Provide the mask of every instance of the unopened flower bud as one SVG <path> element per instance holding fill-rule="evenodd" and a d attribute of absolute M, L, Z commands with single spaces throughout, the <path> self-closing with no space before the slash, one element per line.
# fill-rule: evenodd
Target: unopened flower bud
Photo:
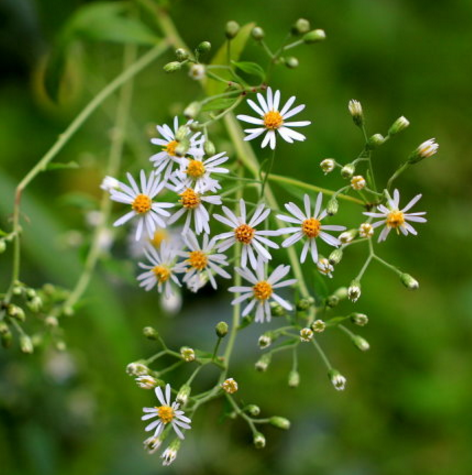
<path fill-rule="evenodd" d="M 229 329 L 228 330 L 228 325 L 226 322 L 222 321 L 216 325 L 215 330 L 218 337 L 221 338 L 225 337 L 228 333 Z"/>
<path fill-rule="evenodd" d="M 56 347 L 57 351 L 62 352 L 66 351 L 67 347 L 66 342 L 62 340 L 57 340 L 55 344 L 55 349 Z"/>
<path fill-rule="evenodd" d="M 186 50 L 182 48 L 178 48 L 175 52 L 175 54 L 178 60 L 180 61 L 184 61 L 188 59 L 189 57 L 189 52 Z"/>
<path fill-rule="evenodd" d="M 232 39 L 236 37 L 240 29 L 240 25 L 235 21 L 229 21 L 226 23 L 225 34 L 228 39 Z"/>
<path fill-rule="evenodd" d="M 267 370 L 270 363 L 272 357 L 270 353 L 264 353 L 255 364 L 255 369 L 260 372 L 264 372 Z"/>
<path fill-rule="evenodd" d="M 166 73 L 172 73 L 177 71 L 181 69 L 182 66 L 180 61 L 173 61 L 168 63 L 163 67 L 163 68 Z"/>
<path fill-rule="evenodd" d="M 350 229 L 352 230 L 345 231 L 338 236 L 338 237 L 342 244 L 347 244 L 353 241 L 357 235 L 358 232 L 357 229 Z"/>
<path fill-rule="evenodd" d="M 314 305 L 315 301 L 313 297 L 308 297 L 306 298 L 301 299 L 296 303 L 296 307 L 298 311 L 304 311 L 309 309 L 310 307 Z"/>
<path fill-rule="evenodd" d="M 164 465 L 162 466 L 168 466 L 172 464 L 175 460 L 177 456 L 178 452 L 181 443 L 179 438 L 175 438 L 166 449 L 161 456 L 163 460 L 162 464 Z"/>
<path fill-rule="evenodd" d="M 261 335 L 258 340 L 258 344 L 261 349 L 267 348 L 268 347 L 272 344 L 272 340 L 270 332 L 265 334 Z"/>
<path fill-rule="evenodd" d="M 317 268 L 319 272 L 331 278 L 333 277 L 332 273 L 334 272 L 334 268 L 331 264 L 329 260 L 324 257 L 320 256 L 320 257 L 317 263 Z"/>
<path fill-rule="evenodd" d="M 271 302 L 270 306 L 271 310 L 271 315 L 275 317 L 281 317 L 285 315 L 286 314 L 286 310 L 280 305 L 275 302 Z"/>
<path fill-rule="evenodd" d="M 303 18 L 299 18 L 294 24 L 291 29 L 293 35 L 302 35 L 309 32 L 310 30 L 310 24 L 309 20 Z"/>
<path fill-rule="evenodd" d="M 18 296 L 22 294 L 23 292 L 23 287 L 14 285 L 16 286 L 13 287 L 13 295 Z"/>
<path fill-rule="evenodd" d="M 251 404 L 247 406 L 246 409 L 247 412 L 250 416 L 255 417 L 259 416 L 261 411 L 259 406 L 252 404 Z"/>
<path fill-rule="evenodd" d="M 332 265 L 336 265 L 340 263 L 342 259 L 343 255 L 343 252 L 339 247 L 331 252 L 328 259 L 330 264 Z"/>
<path fill-rule="evenodd" d="M 326 328 L 326 324 L 323 320 L 317 319 L 319 320 L 314 321 L 311 326 L 312 330 L 317 333 L 322 333 Z"/>
<path fill-rule="evenodd" d="M 329 377 L 333 385 L 336 390 L 340 391 L 345 389 L 346 382 L 346 378 L 339 373 L 340 372 L 334 369 L 330 369 L 328 373 L 328 377 Z"/>
<path fill-rule="evenodd" d="M 5 322 L 0 322 L 0 335 L 1 343 L 4 348 L 9 348 L 11 345 L 13 336 L 8 326 Z"/>
<path fill-rule="evenodd" d="M 364 352 L 369 350 L 370 349 L 370 345 L 367 340 L 366 341 L 363 337 L 356 335 L 355 334 L 352 338 L 352 341 L 356 347 L 360 350 Z"/>
<path fill-rule="evenodd" d="M 397 134 L 404 130 L 405 129 L 410 125 L 409 121 L 403 116 L 401 116 L 394 122 L 388 131 L 388 134 L 392 136 Z"/>
<path fill-rule="evenodd" d="M 28 288 L 26 291 L 26 298 L 28 299 L 32 299 L 37 296 L 37 294 L 35 290 L 31 288 Z"/>
<path fill-rule="evenodd" d="M 336 198 L 334 198 L 334 197 L 330 199 L 327 205 L 326 211 L 329 216 L 333 216 L 338 212 L 339 208 L 339 204 Z"/>
<path fill-rule="evenodd" d="M 47 316 L 44 321 L 45 325 L 49 327 L 50 328 L 54 328 L 58 327 L 59 323 L 58 319 L 54 316 Z"/>
<path fill-rule="evenodd" d="M 361 295 L 361 285 L 359 281 L 352 281 L 347 291 L 348 298 L 353 302 L 357 301 Z"/>
<path fill-rule="evenodd" d="M 162 443 L 162 433 L 160 436 L 156 437 L 153 436 L 146 439 L 143 443 L 145 449 L 149 454 L 153 454 L 154 453 L 158 450 Z"/>
<path fill-rule="evenodd" d="M 176 397 L 176 401 L 182 405 L 183 406 L 185 406 L 188 401 L 191 392 L 191 388 L 188 384 L 184 384 L 180 389 Z"/>
<path fill-rule="evenodd" d="M 27 307 L 34 313 L 35 313 L 39 312 L 42 306 L 42 301 L 40 297 L 39 296 L 35 296 L 30 300 L 26 302 Z"/>
<path fill-rule="evenodd" d="M 374 229 L 371 223 L 362 223 L 359 228 L 359 235 L 364 238 L 368 238 L 372 237 L 374 233 Z"/>
<path fill-rule="evenodd" d="M 204 41 L 200 43 L 197 48 L 197 51 L 202 54 L 209 52 L 211 49 L 211 43 L 208 41 Z"/>
<path fill-rule="evenodd" d="M 7 314 L 11 317 L 21 322 L 24 322 L 26 318 L 24 312 L 22 308 L 18 306 L 13 304 L 9 304 L 7 307 Z"/>
<path fill-rule="evenodd" d="M 212 156 L 216 153 L 216 149 L 214 143 L 209 140 L 205 140 L 203 147 L 204 151 L 206 155 L 211 157 Z"/>
<path fill-rule="evenodd" d="M 314 335 L 312 330 L 309 328 L 304 328 L 300 330 L 300 341 L 305 342 L 310 342 L 313 338 Z"/>
<path fill-rule="evenodd" d="M 299 386 L 300 382 L 300 376 L 298 372 L 299 371 L 293 370 L 291 371 L 290 372 L 288 378 L 288 386 L 292 388 L 295 388 Z"/>
<path fill-rule="evenodd" d="M 147 339 L 152 340 L 157 340 L 159 335 L 159 334 L 157 331 L 157 330 L 150 326 L 147 326 L 143 328 L 143 334 Z"/>
<path fill-rule="evenodd" d="M 185 108 L 183 112 L 184 116 L 188 119 L 193 119 L 197 117 L 201 109 L 201 105 L 200 102 L 192 102 Z"/>
<path fill-rule="evenodd" d="M 434 137 L 422 143 L 417 149 L 413 151 L 408 160 L 409 164 L 414 164 L 420 161 L 425 158 L 429 158 L 437 153 L 439 147 L 440 146 L 436 143 Z"/>
<path fill-rule="evenodd" d="M 6 334 L 10 331 L 9 328 L 8 324 L 4 321 L 0 321 L 0 335 L 2 335 Z"/>
<path fill-rule="evenodd" d="M 335 295 L 331 295 L 326 298 L 326 303 L 327 307 L 331 308 L 335 308 L 339 303 L 340 299 Z"/>
<path fill-rule="evenodd" d="M 192 65 L 189 69 L 189 75 L 192 79 L 197 80 L 202 80 L 205 76 L 205 67 L 201 64 L 192 64 Z"/>
<path fill-rule="evenodd" d="M 180 353 L 182 357 L 182 359 L 186 362 L 193 362 L 196 358 L 195 352 L 192 348 L 184 346 L 180 349 Z"/>
<path fill-rule="evenodd" d="M 127 365 L 126 370 L 127 373 L 132 376 L 137 376 L 146 375 L 149 373 L 149 369 L 147 366 L 140 362 L 134 362 Z"/>
<path fill-rule="evenodd" d="M 175 154 L 180 157 L 184 157 L 187 152 L 190 146 L 190 142 L 187 137 L 186 139 L 182 139 L 176 147 L 175 150 Z"/>
<path fill-rule="evenodd" d="M 149 375 L 141 375 L 136 377 L 136 382 L 139 387 L 143 389 L 153 389 L 159 385 L 159 381 L 157 380 L 153 377 Z"/>
<path fill-rule="evenodd" d="M 351 186 L 353 189 L 358 191 L 363 189 L 366 185 L 366 181 L 364 177 L 360 175 L 355 175 L 357 176 L 353 176 L 351 180 Z"/>
<path fill-rule="evenodd" d="M 265 36 L 265 33 L 263 29 L 259 27 L 255 27 L 251 32 L 252 37 L 257 41 L 258 41 L 262 40 Z"/>
<path fill-rule="evenodd" d="M 295 57 L 292 56 L 285 59 L 285 65 L 290 69 L 294 69 L 298 67 L 299 65 L 299 60 Z"/>
<path fill-rule="evenodd" d="M 410 275 L 405 273 L 402 273 L 400 277 L 402 284 L 409 290 L 417 290 L 419 287 L 419 282 Z"/>
<path fill-rule="evenodd" d="M 34 351 L 33 343 L 30 337 L 24 334 L 20 336 L 20 348 L 22 352 L 28 354 L 32 354 Z"/>
<path fill-rule="evenodd" d="M 256 432 L 255 434 L 254 432 L 253 441 L 254 445 L 257 449 L 261 449 L 265 447 L 266 443 L 266 441 L 265 437 L 262 433 L 258 432 Z"/>
<path fill-rule="evenodd" d="M 352 117 L 354 122 L 357 126 L 362 127 L 364 122 L 364 118 L 362 106 L 360 102 L 356 100 L 353 99 L 349 101 L 348 105 L 348 109 Z"/>
<path fill-rule="evenodd" d="M 274 416 L 269 419 L 269 423 L 275 427 L 276 427 L 283 430 L 288 430 L 290 427 L 290 421 L 287 419 L 283 417 L 278 416 Z"/>
<path fill-rule="evenodd" d="M 5 240 L 0 240 L 0 254 L 4 253 L 6 249 L 6 244 Z"/>
<path fill-rule="evenodd" d="M 334 170 L 335 166 L 335 160 L 330 158 L 325 158 L 327 159 L 322 160 L 320 164 L 320 166 L 325 175 L 329 173 Z"/>
<path fill-rule="evenodd" d="M 350 317 L 351 322 L 359 326 L 364 326 L 368 323 L 368 319 L 367 315 L 360 313 L 352 313 Z"/>
<path fill-rule="evenodd" d="M 341 168 L 341 176 L 346 179 L 351 179 L 355 171 L 355 166 L 352 164 L 347 164 Z"/>
<path fill-rule="evenodd" d="M 221 385 L 222 389 L 227 393 L 229 394 L 233 394 L 238 391 L 238 383 L 232 378 L 227 378 Z"/>
<path fill-rule="evenodd" d="M 326 39 L 326 35 L 324 30 L 320 29 L 316 29 L 309 32 L 304 35 L 303 38 L 304 43 L 309 44 L 311 44 L 323 41 Z"/>
<path fill-rule="evenodd" d="M 385 138 L 382 134 L 373 134 L 368 140 L 368 145 L 370 149 L 375 149 L 379 147 L 384 144 L 386 139 Z"/>
<path fill-rule="evenodd" d="M 334 294 L 339 300 L 343 300 L 347 298 L 348 296 L 348 289 L 345 287 L 339 287 L 334 293 Z"/>

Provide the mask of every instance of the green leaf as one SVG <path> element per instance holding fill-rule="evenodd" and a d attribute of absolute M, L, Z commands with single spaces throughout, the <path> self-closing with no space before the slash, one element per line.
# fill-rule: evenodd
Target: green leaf
<path fill-rule="evenodd" d="M 204 112 L 221 110 L 226 109 L 233 105 L 234 103 L 237 99 L 236 97 L 231 97 L 233 98 L 225 98 L 215 99 L 215 100 L 205 104 L 200 111 Z"/>
<path fill-rule="evenodd" d="M 54 170 L 71 169 L 75 169 L 79 168 L 79 164 L 73 161 L 66 163 L 49 163 L 46 168 L 46 170 Z"/>
<path fill-rule="evenodd" d="M 255 23 L 249 23 L 240 28 L 237 36 L 231 42 L 231 54 L 230 61 L 238 61 L 250 36 L 251 32 L 255 25 Z M 209 96 L 223 93 L 226 87 L 224 83 L 208 79 L 205 86 L 206 92 Z M 212 59 L 211 65 L 227 65 L 227 40 L 220 48 Z M 234 78 L 230 71 L 224 70 L 218 70 L 219 76 L 229 81 Z"/>
<path fill-rule="evenodd" d="M 250 75 L 257 76 L 263 81 L 265 80 L 265 76 L 266 76 L 265 72 L 262 67 L 258 64 L 254 62 L 240 62 L 232 61 L 232 64 L 238 69 L 245 73 Z"/>

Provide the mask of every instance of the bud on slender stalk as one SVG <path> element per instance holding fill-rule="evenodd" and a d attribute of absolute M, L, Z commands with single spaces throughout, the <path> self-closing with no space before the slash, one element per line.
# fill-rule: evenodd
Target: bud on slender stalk
<path fill-rule="evenodd" d="M 353 99 L 349 101 L 348 105 L 348 109 L 350 113 L 353 118 L 354 123 L 359 127 L 362 127 L 364 123 L 364 118 L 362 106 L 360 102 L 356 100 Z"/>
<path fill-rule="evenodd" d="M 257 41 L 261 41 L 265 36 L 265 33 L 263 29 L 259 27 L 255 27 L 251 32 L 251 36 Z"/>
<path fill-rule="evenodd" d="M 263 354 L 255 364 L 255 369 L 260 372 L 265 372 L 268 368 L 269 365 L 271 361 L 272 355 L 269 353 L 265 353 L 267 354 Z"/>
<path fill-rule="evenodd" d="M 0 254 L 4 253 L 6 249 L 6 244 L 4 240 L 0 240 Z"/>
<path fill-rule="evenodd" d="M 322 160 L 320 164 L 320 166 L 325 175 L 329 173 L 334 170 L 335 166 L 335 160 L 330 158 L 325 158 L 327 159 Z"/>
<path fill-rule="evenodd" d="M 286 67 L 290 69 L 294 69 L 298 67 L 299 65 L 299 60 L 295 57 L 292 56 L 285 59 L 285 63 Z"/>
<path fill-rule="evenodd" d="M 209 140 L 205 140 L 203 148 L 206 155 L 211 157 L 212 156 L 216 153 L 216 149 L 214 143 Z"/>
<path fill-rule="evenodd" d="M 330 264 L 332 265 L 336 265 L 340 263 L 342 259 L 343 255 L 343 251 L 339 248 L 338 248 L 331 252 L 328 259 Z"/>
<path fill-rule="evenodd" d="M 358 300 L 361 295 L 361 285 L 359 281 L 352 281 L 347 291 L 348 297 L 352 302 L 356 302 Z"/>
<path fill-rule="evenodd" d="M 205 68 L 206 67 L 201 64 L 192 64 L 192 65 L 189 69 L 189 77 L 190 77 L 195 80 L 202 80 L 205 76 L 205 72 L 206 72 Z"/>
<path fill-rule="evenodd" d="M 238 383 L 232 378 L 227 378 L 221 385 L 222 389 L 227 393 L 229 394 L 233 394 L 238 391 L 239 387 L 238 388 Z"/>
<path fill-rule="evenodd" d="M 149 374 L 149 370 L 150 371 L 148 367 L 142 363 L 138 361 L 139 362 L 134 362 L 127 365 L 126 370 L 127 373 L 132 376 L 136 376 L 145 375 Z"/>
<path fill-rule="evenodd" d="M 296 304 L 296 307 L 298 311 L 303 311 L 307 310 L 312 306 L 313 306 L 315 302 L 313 297 L 307 297 L 309 298 L 304 298 L 299 300 Z"/>
<path fill-rule="evenodd" d="M 246 410 L 249 415 L 253 417 L 255 417 L 259 416 L 261 411 L 259 406 L 253 404 L 246 406 Z"/>
<path fill-rule="evenodd" d="M 269 423 L 275 427 L 280 428 L 278 429 L 286 430 L 290 429 L 290 425 L 291 425 L 289 420 L 283 417 L 278 416 L 274 416 L 269 419 Z"/>
<path fill-rule="evenodd" d="M 272 344 L 272 340 L 270 332 L 265 334 L 261 335 L 258 340 L 258 344 L 261 349 L 267 348 L 268 347 Z"/>
<path fill-rule="evenodd" d="M 303 38 L 304 43 L 309 44 L 311 44 L 323 41 L 326 39 L 326 35 L 323 29 L 317 29 L 309 32 L 304 35 Z"/>
<path fill-rule="evenodd" d="M 439 147 L 440 146 L 436 143 L 434 137 L 424 142 L 416 149 L 412 152 L 408 160 L 409 164 L 413 164 L 417 163 L 425 158 L 429 158 L 437 153 Z"/>
<path fill-rule="evenodd" d="M 163 68 L 166 73 L 172 73 L 177 71 L 181 69 L 182 65 L 181 62 L 177 61 L 173 61 L 166 64 Z"/>
<path fill-rule="evenodd" d="M 312 330 L 317 333 L 322 333 L 326 328 L 326 324 L 323 320 L 317 319 L 319 320 L 314 321 L 311 326 Z"/>
<path fill-rule="evenodd" d="M 192 102 L 184 109 L 183 113 L 186 118 L 191 119 L 195 119 L 198 115 L 201 109 L 201 104 L 198 102 Z"/>
<path fill-rule="evenodd" d="M 232 39 L 236 37 L 240 29 L 240 25 L 235 21 L 228 21 L 226 25 L 225 32 L 226 38 L 228 39 Z"/>
<path fill-rule="evenodd" d="M 370 149 L 375 149 L 379 147 L 384 144 L 386 140 L 384 136 L 380 134 L 373 134 L 368 140 L 368 145 Z"/>
<path fill-rule="evenodd" d="M 346 378 L 339 373 L 340 372 L 335 369 L 330 369 L 328 373 L 328 377 L 329 377 L 333 385 L 336 390 L 340 391 L 345 389 L 346 382 Z"/>
<path fill-rule="evenodd" d="M 352 337 L 352 341 L 356 347 L 360 350 L 364 352 L 369 350 L 370 349 L 370 345 L 367 340 L 366 340 L 360 336 L 356 335 Z"/>
<path fill-rule="evenodd" d="M 347 244 L 353 241 L 357 235 L 359 230 L 355 229 L 350 229 L 352 230 L 345 231 L 338 236 L 339 240 L 344 244 Z"/>
<path fill-rule="evenodd" d="M 180 439 L 177 438 L 172 441 L 168 447 L 163 453 L 161 457 L 163 460 L 162 464 L 165 466 L 168 466 L 172 464 L 176 458 L 181 444 Z"/>
<path fill-rule="evenodd" d="M 351 322 L 359 326 L 364 326 L 368 323 L 368 319 L 367 315 L 360 313 L 352 313 L 350 317 Z"/>
<path fill-rule="evenodd" d="M 229 330 L 228 325 L 227 323 L 222 321 L 217 324 L 215 328 L 216 333 L 219 338 L 223 338 L 227 335 Z"/>
<path fill-rule="evenodd" d="M 265 437 L 262 433 L 258 432 L 254 433 L 253 441 L 254 445 L 257 449 L 261 449 L 265 447 L 266 443 L 266 441 Z"/>
<path fill-rule="evenodd" d="M 189 52 L 182 48 L 178 48 L 175 52 L 175 54 L 178 60 L 180 61 L 184 61 L 188 59 L 189 57 Z"/>
<path fill-rule="evenodd" d="M 20 347 L 22 352 L 28 354 L 32 354 L 34 351 L 34 349 L 32 341 L 30 337 L 24 334 L 20 336 Z"/>
<path fill-rule="evenodd" d="M 314 335 L 312 330 L 309 328 L 304 328 L 302 329 L 301 329 L 299 334 L 300 336 L 300 341 L 305 342 L 310 342 L 313 338 Z"/>
<path fill-rule="evenodd" d="M 191 388 L 189 385 L 185 384 L 180 389 L 176 397 L 176 401 L 182 405 L 180 406 L 185 406 L 187 403 L 191 392 Z"/>
<path fill-rule="evenodd" d="M 405 273 L 402 273 L 400 277 L 402 284 L 409 290 L 417 290 L 419 287 L 419 282 L 410 275 Z"/>
<path fill-rule="evenodd" d="M 194 349 L 185 346 L 180 349 L 180 353 L 182 357 L 182 359 L 186 362 L 193 362 L 196 358 L 196 357 Z"/>
<path fill-rule="evenodd" d="M 184 157 L 187 152 L 190 146 L 190 142 L 187 137 L 186 139 L 182 139 L 176 147 L 175 150 L 175 154 L 180 157 Z"/>
<path fill-rule="evenodd" d="M 202 54 L 209 52 L 211 49 L 211 43 L 208 41 L 204 41 L 200 43 L 197 48 L 197 51 Z"/>
<path fill-rule="evenodd" d="M 159 381 L 155 378 L 153 376 L 147 375 L 143 375 L 136 377 L 136 382 L 139 387 L 143 389 L 153 389 L 159 385 L 160 381 Z"/>
<path fill-rule="evenodd" d="M 409 121 L 403 116 L 401 116 L 394 122 L 388 131 L 388 134 L 391 136 L 395 135 L 401 132 L 405 129 L 410 125 Z"/>
<path fill-rule="evenodd" d="M 143 334 L 147 339 L 152 340 L 157 340 L 159 335 L 157 331 L 157 330 L 150 326 L 147 326 L 143 328 Z"/>
<path fill-rule="evenodd" d="M 341 168 L 341 176 L 346 179 L 351 179 L 355 171 L 355 167 L 354 165 L 350 163 L 351 164 L 347 164 Z"/>
<path fill-rule="evenodd" d="M 339 204 L 336 198 L 334 198 L 334 197 L 330 199 L 327 205 L 326 211 L 329 216 L 333 216 L 338 212 L 339 208 Z"/>
<path fill-rule="evenodd" d="M 299 371 L 293 370 L 291 371 L 290 372 L 288 378 L 288 386 L 292 388 L 295 388 L 299 386 L 300 382 L 300 376 L 298 372 Z"/>
<path fill-rule="evenodd" d="M 294 23 L 294 24 L 291 29 L 292 34 L 297 35 L 302 35 L 309 32 L 310 30 L 310 23 L 307 19 L 301 18 Z"/>

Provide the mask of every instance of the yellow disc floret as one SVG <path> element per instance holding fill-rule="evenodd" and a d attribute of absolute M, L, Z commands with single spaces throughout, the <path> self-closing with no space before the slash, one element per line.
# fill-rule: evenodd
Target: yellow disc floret
<path fill-rule="evenodd" d="M 172 407 L 168 406 L 159 406 L 161 407 L 156 407 L 158 416 L 164 424 L 166 424 L 170 422 L 174 419 L 175 415 L 174 410 Z"/>
<path fill-rule="evenodd" d="M 265 113 L 263 118 L 264 122 L 264 126 L 268 129 L 273 129 L 271 130 L 277 129 L 282 126 L 283 122 L 283 119 L 281 115 L 278 111 L 270 111 L 266 113 Z"/>
<path fill-rule="evenodd" d="M 180 202 L 182 203 L 183 207 L 190 209 L 194 209 L 198 207 L 201 201 L 200 198 L 199 194 L 194 191 L 193 189 L 189 188 L 184 191 L 184 192 L 180 194 L 181 198 Z"/>
<path fill-rule="evenodd" d="M 310 218 L 303 221 L 301 226 L 302 228 L 302 232 L 309 238 L 316 238 L 319 234 L 321 229 L 321 225 L 320 221 L 314 218 Z"/>
<path fill-rule="evenodd" d="M 198 179 L 202 177 L 205 173 L 205 167 L 202 161 L 193 159 L 189 161 L 186 172 L 188 176 L 194 179 Z"/>
<path fill-rule="evenodd" d="M 402 226 L 405 222 L 404 213 L 401 211 L 396 210 L 398 211 L 391 211 L 387 216 L 386 223 L 389 228 L 398 228 Z"/>
<path fill-rule="evenodd" d="M 163 266 L 157 265 L 152 270 L 152 271 L 155 275 L 157 280 L 159 283 L 163 283 L 167 281 L 168 280 L 170 276 L 170 272 L 168 268 Z"/>
<path fill-rule="evenodd" d="M 152 206 L 152 199 L 148 196 L 144 194 L 138 194 L 134 200 L 131 205 L 133 210 L 138 214 L 142 214 L 146 213 L 151 210 Z"/>
<path fill-rule="evenodd" d="M 175 140 L 173 140 L 167 144 L 163 149 L 168 155 L 172 156 L 176 156 L 176 154 L 175 150 L 179 143 Z"/>
<path fill-rule="evenodd" d="M 253 290 L 254 296 L 257 300 L 261 301 L 265 301 L 270 298 L 273 292 L 272 286 L 266 281 L 260 281 L 254 285 Z"/>
<path fill-rule="evenodd" d="M 193 251 L 189 252 L 189 256 L 188 261 L 192 267 L 200 271 L 206 268 L 208 263 L 208 259 L 205 253 L 199 250 L 195 251 Z"/>
<path fill-rule="evenodd" d="M 235 237 L 238 241 L 244 244 L 250 244 L 252 240 L 255 233 L 255 229 L 246 224 L 243 224 L 234 229 Z"/>

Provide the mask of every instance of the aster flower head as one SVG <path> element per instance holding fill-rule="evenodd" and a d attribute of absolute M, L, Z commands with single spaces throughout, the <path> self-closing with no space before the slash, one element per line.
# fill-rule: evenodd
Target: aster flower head
<path fill-rule="evenodd" d="M 279 235 L 279 231 L 261 230 L 257 230 L 256 227 L 265 221 L 268 217 L 270 213 L 270 209 L 266 208 L 264 204 L 258 206 L 250 219 L 248 219 L 246 211 L 246 204 L 242 198 L 239 203 L 240 207 L 240 216 L 237 216 L 228 208 L 224 206 L 221 208 L 226 216 L 214 214 L 214 218 L 224 224 L 230 226 L 233 230 L 215 236 L 215 240 L 221 241 L 218 247 L 219 251 L 224 252 L 238 242 L 242 243 L 241 263 L 241 267 L 245 268 L 247 264 L 248 258 L 253 268 L 257 268 L 257 258 L 260 257 L 265 262 L 271 259 L 270 252 L 263 246 L 267 246 L 276 249 L 280 247 L 265 236 L 275 236 Z"/>
<path fill-rule="evenodd" d="M 344 226 L 334 225 L 325 225 L 320 222 L 328 215 L 326 210 L 321 211 L 323 193 L 319 193 L 312 214 L 310 198 L 306 193 L 304 196 L 304 213 L 298 206 L 293 203 L 285 203 L 285 207 L 293 216 L 279 215 L 276 217 L 282 221 L 294 224 L 297 226 L 279 229 L 279 234 L 293 234 L 282 243 L 282 247 L 288 247 L 303 239 L 305 240 L 301 255 L 301 263 L 305 262 L 309 250 L 314 263 L 318 263 L 318 257 L 317 238 L 319 237 L 328 244 L 335 247 L 339 246 L 342 241 L 324 231 L 342 231 L 346 229 Z"/>
<path fill-rule="evenodd" d="M 166 228 L 166 223 L 164 218 L 171 214 L 164 208 L 171 208 L 175 204 L 155 201 L 154 198 L 161 192 L 165 185 L 158 175 L 152 172 L 147 179 L 144 169 L 140 171 L 140 188 L 130 173 L 126 173 L 130 186 L 126 185 L 125 183 L 119 182 L 119 189 L 110 189 L 110 198 L 114 201 L 127 204 L 131 206 L 132 210 L 114 222 L 114 226 L 119 226 L 124 224 L 133 218 L 137 217 L 136 236 L 136 240 L 139 241 L 142 235 L 144 229 L 150 238 L 152 238 L 157 227 Z"/>
<path fill-rule="evenodd" d="M 164 172 L 164 179 L 168 180 L 176 164 L 180 165 L 181 161 L 176 152 L 179 142 L 176 137 L 179 130 L 179 118 L 176 116 L 173 123 L 173 130 L 167 125 L 157 125 L 156 128 L 161 138 L 152 138 L 150 142 L 161 147 L 161 151 L 151 156 L 149 161 L 153 162 L 156 169 L 156 173 L 160 173 Z M 187 138 L 189 142 L 189 148 L 187 152 L 188 155 L 192 155 L 198 151 L 198 145 L 202 144 L 201 133 L 199 132 L 192 134 L 189 128 L 186 139 Z M 191 124 L 190 120 L 187 124 Z"/>
<path fill-rule="evenodd" d="M 372 223 L 372 227 L 376 228 L 380 226 L 385 225 L 380 234 L 378 241 L 385 241 L 392 228 L 396 230 L 399 235 L 400 231 L 405 236 L 409 234 L 417 235 L 417 232 L 414 228 L 408 221 L 412 222 L 423 223 L 427 221 L 423 216 L 426 212 L 407 213 L 420 199 L 423 196 L 420 194 L 416 195 L 403 209 L 399 209 L 400 195 L 399 190 L 395 189 L 393 195 L 393 200 L 391 197 L 388 201 L 388 206 L 381 205 L 377 206 L 378 212 L 364 212 L 365 215 L 375 218 L 380 218 L 382 220 Z"/>
<path fill-rule="evenodd" d="M 292 310 L 292 305 L 288 302 L 276 294 L 273 290 L 293 285 L 298 280 L 294 279 L 282 280 L 290 272 L 290 266 L 280 265 L 268 276 L 266 274 L 264 261 L 259 258 L 255 272 L 253 272 L 247 268 L 236 268 L 235 270 L 252 285 L 250 286 L 238 286 L 230 287 L 228 291 L 241 294 L 232 301 L 232 305 L 248 300 L 250 301 L 241 314 L 243 317 L 247 315 L 256 307 L 255 320 L 257 322 L 271 321 L 271 314 L 270 301 L 272 300 L 287 310 Z"/>
<path fill-rule="evenodd" d="M 149 408 L 143 408 L 143 410 L 146 414 L 140 419 L 144 420 L 148 420 L 152 418 L 157 417 L 156 419 L 146 426 L 145 431 L 150 431 L 154 430 L 154 437 L 158 437 L 163 431 L 167 424 L 170 424 L 180 439 L 185 439 L 181 429 L 190 429 L 191 420 L 184 415 L 184 411 L 179 410 L 179 403 L 175 402 L 175 401 L 171 403 L 171 388 L 168 383 L 165 388 L 165 392 L 159 387 L 155 387 L 155 393 L 160 404 L 160 406 Z"/>
<path fill-rule="evenodd" d="M 210 282 L 213 288 L 216 289 L 217 285 L 214 275 L 214 273 L 224 278 L 228 278 L 232 277 L 222 267 L 228 265 L 227 259 L 225 255 L 217 252 L 214 239 L 210 239 L 208 234 L 203 234 L 202 244 L 200 245 L 197 238 L 193 232 L 190 231 L 183 236 L 185 243 L 189 250 L 187 251 L 179 251 L 178 254 L 186 259 L 176 266 L 176 272 L 186 274 L 183 278 L 183 282 L 193 284 L 193 280 L 203 274 Z"/>
<path fill-rule="evenodd" d="M 276 90 L 275 95 L 269 86 L 266 99 L 260 92 L 257 95 L 258 104 L 248 98 L 248 105 L 258 114 L 258 118 L 246 115 L 238 115 L 237 118 L 242 121 L 259 126 L 255 128 L 244 129 L 247 134 L 244 140 L 248 141 L 256 138 L 265 133 L 261 146 L 263 148 L 269 144 L 271 149 L 275 149 L 276 145 L 276 131 L 287 143 L 292 143 L 295 141 L 303 141 L 307 138 L 300 133 L 292 130 L 292 127 L 301 127 L 310 125 L 310 121 L 287 122 L 288 119 L 302 111 L 306 105 L 299 105 L 291 109 L 296 97 L 291 97 L 280 110 L 280 91 Z"/>
<path fill-rule="evenodd" d="M 175 267 L 176 253 L 168 244 L 162 243 L 161 248 L 157 250 L 149 244 L 144 248 L 144 254 L 150 264 L 138 263 L 139 267 L 146 270 L 137 277 L 140 282 L 140 286 L 148 291 L 156 287 L 159 293 L 164 293 L 166 298 L 170 298 L 174 293 L 172 286 L 172 282 L 179 287 L 180 283 L 175 274 Z"/>

